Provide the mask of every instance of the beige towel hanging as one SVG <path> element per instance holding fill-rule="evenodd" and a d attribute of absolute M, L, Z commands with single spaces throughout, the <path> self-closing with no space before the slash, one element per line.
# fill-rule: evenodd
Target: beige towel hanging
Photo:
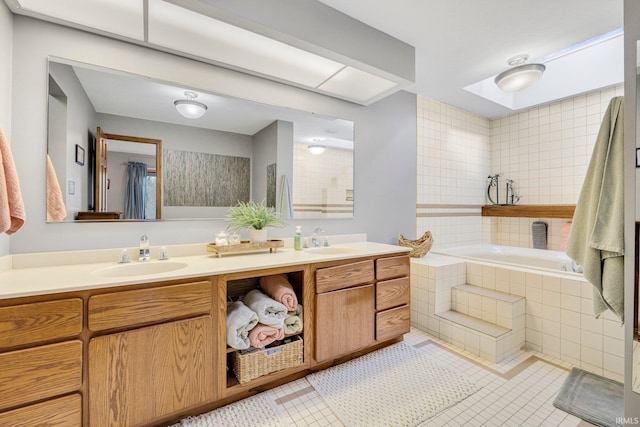
<path fill-rule="evenodd" d="M 18 177 L 13 158 L 10 150 L 9 143 L 2 129 L 0 127 L 0 233 L 12 234 L 18 231 L 22 226 L 26 218 Z"/>

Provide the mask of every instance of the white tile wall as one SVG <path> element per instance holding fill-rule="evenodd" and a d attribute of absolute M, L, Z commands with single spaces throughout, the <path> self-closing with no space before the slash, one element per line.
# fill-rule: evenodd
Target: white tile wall
<path fill-rule="evenodd" d="M 418 95 L 417 124 L 417 201 L 416 236 L 431 229 L 435 241 L 434 248 L 451 247 L 482 242 L 525 247 L 532 247 L 531 222 L 544 219 L 549 225 L 549 249 L 561 250 L 560 224 L 567 220 L 531 218 L 481 218 L 477 209 L 470 208 L 488 203 L 486 196 L 487 175 L 500 172 L 515 182 L 516 191 L 522 196 L 519 204 L 576 204 L 602 118 L 611 97 L 623 95 L 623 86 L 619 85 L 490 120 Z"/>
<path fill-rule="evenodd" d="M 292 193 L 293 199 L 296 203 L 294 207 L 297 217 L 320 217 L 324 215 L 316 211 L 305 211 L 305 205 L 328 206 L 336 206 L 331 216 L 353 216 L 353 202 L 346 200 L 347 190 L 353 190 L 353 151 L 327 147 L 324 153 L 317 155 L 309 153 L 307 144 L 294 143 L 293 147 L 294 153 Z"/>
<path fill-rule="evenodd" d="M 490 131 L 488 119 L 418 95 L 417 100 L 417 210 L 416 236 L 422 235 L 427 230 L 431 230 L 434 236 L 434 247 L 449 247 L 473 243 L 480 243 L 482 239 L 482 221 L 480 215 L 480 206 L 484 204 L 484 182 L 489 170 L 489 155 L 490 151 L 489 138 Z"/>

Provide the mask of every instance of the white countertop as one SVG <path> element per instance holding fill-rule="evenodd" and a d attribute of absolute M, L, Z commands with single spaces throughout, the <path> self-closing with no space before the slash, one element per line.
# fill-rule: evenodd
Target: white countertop
<path fill-rule="evenodd" d="M 183 268 L 168 272 L 130 276 L 114 277 L 104 277 L 97 271 L 106 267 L 118 265 L 116 261 L 120 249 L 93 251 L 81 251 L 70 253 L 14 255 L 11 267 L 0 268 L 0 299 L 65 292 L 169 280 L 216 275 L 285 266 L 291 266 L 396 253 L 408 252 L 409 248 L 392 245 L 369 242 L 352 242 L 332 245 L 335 247 L 349 247 L 355 250 L 349 253 L 329 254 L 312 253 L 305 250 L 297 251 L 290 247 L 278 248 L 277 253 L 251 253 L 235 255 L 224 255 L 219 258 L 214 254 L 206 252 L 206 244 L 198 245 L 183 245 L 183 248 L 168 246 L 170 261 L 151 260 L 144 263 L 182 262 L 187 265 Z M 76 263 L 69 262 L 69 254 L 73 254 L 77 259 Z M 199 253 L 182 256 L 172 256 L 172 254 L 182 254 L 191 252 Z M 132 257 L 131 265 L 140 262 Z M 104 262 L 105 257 L 115 260 Z M 151 258 L 156 258 L 153 249 Z"/>

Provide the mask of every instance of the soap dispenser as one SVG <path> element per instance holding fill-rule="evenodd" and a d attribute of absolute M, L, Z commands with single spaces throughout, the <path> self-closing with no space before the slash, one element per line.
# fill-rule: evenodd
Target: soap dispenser
<path fill-rule="evenodd" d="M 294 249 L 297 250 L 302 250 L 302 235 L 301 226 L 296 226 L 296 231 L 294 237 Z"/>

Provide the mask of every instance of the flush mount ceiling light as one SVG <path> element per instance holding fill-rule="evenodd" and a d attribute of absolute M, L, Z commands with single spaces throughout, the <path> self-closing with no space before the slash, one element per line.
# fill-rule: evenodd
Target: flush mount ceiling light
<path fill-rule="evenodd" d="M 314 155 L 317 155 L 321 154 L 325 151 L 326 147 L 324 145 L 320 144 L 321 140 L 322 139 L 314 139 L 313 141 L 314 143 L 308 147 L 309 152 Z"/>
<path fill-rule="evenodd" d="M 196 119 L 202 117 L 205 113 L 208 107 L 204 104 L 194 100 L 199 96 L 195 92 L 187 91 L 183 93 L 187 99 L 183 100 L 176 100 L 174 103 L 175 107 L 181 115 L 187 118 L 192 119 Z"/>
<path fill-rule="evenodd" d="M 508 63 L 511 68 L 499 74 L 495 78 L 495 83 L 500 89 L 506 92 L 519 92 L 529 87 L 538 81 L 541 77 L 546 68 L 545 65 L 537 63 L 527 64 L 528 56 L 522 55 L 510 59 Z"/>

